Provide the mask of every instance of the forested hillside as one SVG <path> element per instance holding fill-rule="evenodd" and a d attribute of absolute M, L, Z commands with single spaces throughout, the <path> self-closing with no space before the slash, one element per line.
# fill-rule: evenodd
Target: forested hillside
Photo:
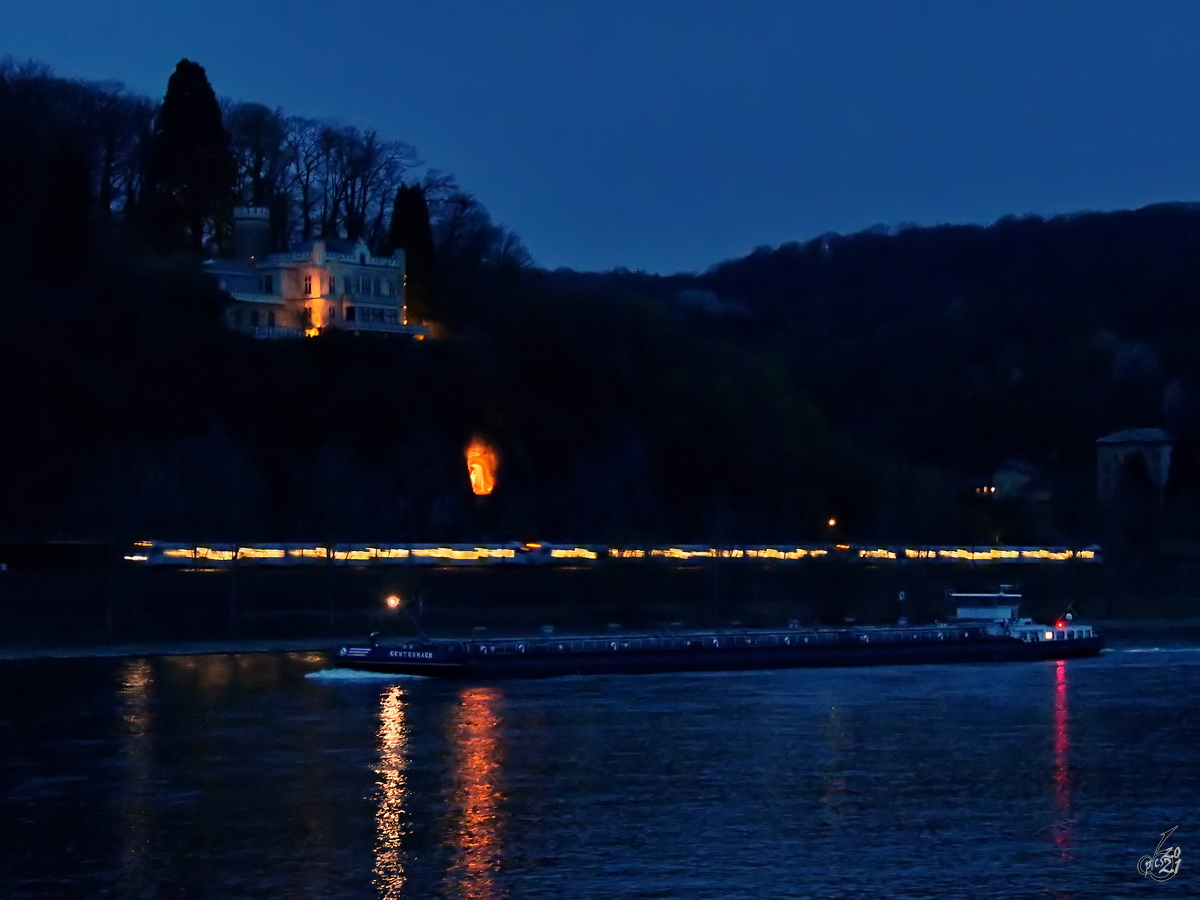
<path fill-rule="evenodd" d="M 525 539 L 726 541 L 855 540 L 1144 542 L 1142 531 L 1178 542 L 1193 534 L 1200 395 L 1200 208 L 1170 204 L 1131 212 L 1003 219 L 991 226 L 882 229 L 759 250 L 699 274 L 583 273 L 538 270 L 515 235 L 492 222 L 483 206 L 402 142 L 343 124 L 315 122 L 255 103 L 219 102 L 200 66 L 184 61 L 159 104 L 118 87 L 59 80 L 43 68 L 8 64 L 0 70 L 0 112 L 10 139 L 0 143 L 0 310 L 6 441 L 0 449 L 0 533 L 9 538 L 84 536 L 258 539 Z M 299 342 L 255 342 L 217 325 L 224 298 L 199 269 L 202 257 L 229 253 L 230 214 L 237 203 L 268 206 L 277 248 L 310 236 L 364 237 L 381 252 L 408 251 L 411 306 L 439 324 L 440 340 L 420 342 L 327 336 Z M 1178 439 L 1166 507 L 1148 512 L 1144 496 L 1104 516 L 1095 504 L 1094 440 L 1111 430 L 1164 426 Z M 1051 500 L 981 504 L 963 489 L 1014 456 L 1041 467 L 1053 487 Z M 471 495 L 462 453 L 475 433 L 495 443 L 501 460 L 496 492 L 484 499 Z"/>

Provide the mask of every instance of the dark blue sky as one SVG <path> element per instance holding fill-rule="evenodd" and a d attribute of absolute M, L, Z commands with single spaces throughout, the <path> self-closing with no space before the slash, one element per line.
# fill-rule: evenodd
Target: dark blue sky
<path fill-rule="evenodd" d="M 1005 214 L 1119 208 L 1200 197 L 1200 2 L 852 2 L 657 0 L 575 3 L 569 0 L 404 2 L 40 0 L 8 5 L 0 38 L 0 54 L 44 60 L 62 75 L 121 80 L 137 91 L 160 96 L 177 59 L 185 56 L 203 63 L 218 94 L 281 106 L 289 112 L 352 122 L 413 143 L 430 166 L 450 171 L 503 222 L 520 234 L 540 265 L 600 269 L 622 266 L 660 272 L 701 269 L 756 247 L 884 223 L 989 222 Z"/>

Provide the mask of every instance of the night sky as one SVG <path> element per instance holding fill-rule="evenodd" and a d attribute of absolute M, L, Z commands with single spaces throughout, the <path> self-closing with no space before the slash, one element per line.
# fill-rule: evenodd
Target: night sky
<path fill-rule="evenodd" d="M 159 98 L 179 57 L 203 63 L 218 95 L 278 105 L 288 112 L 354 123 L 415 144 L 428 166 L 450 171 L 503 223 L 521 235 L 539 265 L 594 269 L 699 270 L 762 245 L 884 224 L 993 221 L 1001 215 L 1123 208 L 1200 196 L 1200 2 L 847 2 L 661 0 L 573 3 L 568 0 L 399 2 L 42 0 L 5 5 L 0 55 L 41 59 L 61 75 L 116 81 Z"/>

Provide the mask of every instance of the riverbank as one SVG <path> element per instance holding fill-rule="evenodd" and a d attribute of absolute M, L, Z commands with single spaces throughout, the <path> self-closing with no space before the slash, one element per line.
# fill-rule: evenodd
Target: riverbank
<path fill-rule="evenodd" d="M 322 653 L 333 653 L 344 644 L 363 640 L 363 635 L 350 635 L 340 638 L 317 639 L 249 640 L 164 641 L 107 643 L 61 646 L 20 646 L 0 647 L 0 662 L 37 659 L 74 659 L 139 658 L 163 656 L 185 656 L 227 654 Z"/>
<path fill-rule="evenodd" d="M 1193 566 L 1122 567 L 846 566 L 815 562 L 793 566 L 735 565 L 573 568 L 419 569 L 326 568 L 320 571 L 266 568 L 219 571 L 179 571 L 133 567 L 11 570 L 0 577 L 0 659 L 52 649 L 87 655 L 102 647 L 119 656 L 139 652 L 275 652 L 323 650 L 377 631 L 392 634 L 424 632 L 443 637 L 540 633 L 546 627 L 563 634 L 688 628 L 785 627 L 793 620 L 807 626 L 895 623 L 902 614 L 915 624 L 952 616 L 945 591 L 993 590 L 1005 583 L 1024 595 L 1020 614 L 1049 622 L 1069 613 L 1107 629 L 1111 623 L 1200 620 L 1200 569 Z M 384 602 L 389 595 L 402 598 L 401 608 L 393 611 Z"/>

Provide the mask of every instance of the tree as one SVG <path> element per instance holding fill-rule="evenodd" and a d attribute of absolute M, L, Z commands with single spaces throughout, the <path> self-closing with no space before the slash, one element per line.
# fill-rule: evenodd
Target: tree
<path fill-rule="evenodd" d="M 420 186 L 403 184 L 397 189 L 385 252 L 390 255 L 397 249 L 404 250 L 406 260 L 405 299 L 409 318 L 423 322 L 431 321 L 436 300 L 436 277 L 434 255 L 434 244 L 429 211 L 424 192 Z"/>
<path fill-rule="evenodd" d="M 238 171 L 230 146 L 230 138 L 222 122 L 221 110 L 202 66 L 183 58 L 169 80 L 164 100 L 156 118 L 147 161 L 146 184 L 150 223 L 157 234 L 173 244 L 188 245 L 197 253 L 202 252 L 206 235 L 216 235 L 229 218 Z"/>
<path fill-rule="evenodd" d="M 226 127 L 230 134 L 232 151 L 238 168 L 237 195 L 240 202 L 253 206 L 270 208 L 269 219 L 273 247 L 285 247 L 291 224 L 291 199 L 289 192 L 292 182 L 290 164 L 292 155 L 288 142 L 288 121 L 280 109 L 272 109 L 259 103 L 239 102 L 229 106 L 225 114 Z"/>
<path fill-rule="evenodd" d="M 286 175 L 285 120 L 282 112 L 258 103 L 242 102 L 231 106 L 225 117 L 226 126 L 230 136 L 231 148 L 238 170 L 238 196 L 241 201 L 253 206 L 270 206 L 277 194 L 286 188 Z"/>
<path fill-rule="evenodd" d="M 292 116 L 286 120 L 286 130 L 285 147 L 288 159 L 289 188 L 293 192 L 300 216 L 300 239 L 305 241 L 313 236 L 321 156 L 320 136 L 322 131 L 322 124 L 315 120 Z"/>

